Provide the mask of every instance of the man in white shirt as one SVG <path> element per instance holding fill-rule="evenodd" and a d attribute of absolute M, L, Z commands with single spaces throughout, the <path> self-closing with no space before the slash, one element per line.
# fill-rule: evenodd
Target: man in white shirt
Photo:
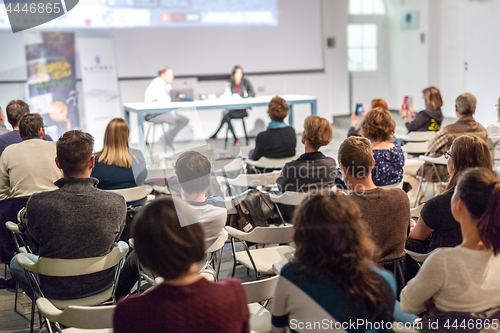
<path fill-rule="evenodd" d="M 145 93 L 145 102 L 171 103 L 171 98 L 170 93 L 172 88 L 171 83 L 173 81 L 174 77 L 172 69 L 165 67 L 161 67 L 158 71 L 158 75 L 148 86 Z M 173 149 L 173 144 L 174 138 L 180 130 L 186 126 L 189 121 L 188 119 L 172 111 L 164 114 L 149 114 L 145 115 L 145 120 L 157 124 L 167 123 L 170 125 L 168 130 L 165 135 L 165 144 Z"/>
<path fill-rule="evenodd" d="M 0 158 L 0 200 L 11 198 L 25 197 L 31 195 L 36 192 L 47 191 L 58 189 L 53 183 L 63 176 L 62 172 L 57 166 L 55 162 L 56 152 L 56 143 L 51 141 L 44 140 L 45 137 L 43 119 L 39 114 L 25 114 L 21 119 L 19 125 L 19 132 L 23 142 L 9 145 L 3 152 Z"/>
<path fill-rule="evenodd" d="M 490 148 L 490 149 L 494 147 L 495 147 L 494 161 L 495 167 L 500 167 L 500 98 L 499 98 L 497 106 L 497 110 L 498 116 L 499 121 L 491 125 L 487 128 L 488 134 L 488 140 L 487 142 Z"/>

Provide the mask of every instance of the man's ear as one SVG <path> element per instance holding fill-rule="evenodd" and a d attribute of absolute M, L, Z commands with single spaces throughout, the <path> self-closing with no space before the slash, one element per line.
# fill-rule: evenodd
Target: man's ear
<path fill-rule="evenodd" d="M 306 136 L 305 132 L 303 132 L 301 140 L 301 141 L 304 145 L 306 141 Z"/>
<path fill-rule="evenodd" d="M 62 167 L 61 167 L 57 157 L 55 158 L 55 162 L 58 168 L 62 170 Z"/>
<path fill-rule="evenodd" d="M 373 169 L 375 165 L 375 161 L 373 157 L 372 159 L 372 167 Z"/>
<path fill-rule="evenodd" d="M 92 170 L 94 168 L 95 164 L 95 156 L 93 155 L 90 160 L 89 163 L 89 169 Z"/>
<path fill-rule="evenodd" d="M 340 167 L 343 175 L 346 175 L 348 171 L 348 169 L 341 163 L 340 162 Z"/>

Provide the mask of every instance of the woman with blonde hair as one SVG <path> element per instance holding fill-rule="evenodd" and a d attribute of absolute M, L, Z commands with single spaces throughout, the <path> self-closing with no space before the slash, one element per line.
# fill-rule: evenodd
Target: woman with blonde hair
<path fill-rule="evenodd" d="M 328 145 L 331 141 L 333 137 L 332 125 L 326 119 L 313 115 L 306 118 L 304 125 L 304 131 L 302 137 L 302 142 L 305 146 L 305 153 L 301 155 L 298 159 L 285 164 L 277 181 L 277 185 L 281 192 L 289 191 L 296 192 L 307 192 L 312 188 L 330 187 L 336 184 L 343 184 L 339 178 L 339 173 L 336 162 L 333 158 L 325 156 L 322 152 L 319 151 L 320 147 Z"/>
<path fill-rule="evenodd" d="M 403 177 L 404 155 L 401 147 L 391 142 L 395 131 L 395 123 L 389 111 L 382 108 L 377 108 L 368 112 L 361 125 L 361 134 L 372 142 L 373 155 L 375 162 L 372 172 L 372 177 L 373 181 L 376 186 L 385 186 L 395 184 L 401 182 Z"/>
<path fill-rule="evenodd" d="M 443 103 L 439 89 L 435 87 L 430 87 L 423 90 L 423 97 L 425 101 L 425 105 L 426 109 L 415 115 L 411 104 L 403 105 L 399 111 L 407 128 L 408 132 L 417 131 L 439 131 L 442 121 L 444 117 L 441 110 Z M 408 118 L 408 115 L 411 119 L 411 122 Z"/>
<path fill-rule="evenodd" d="M 125 120 L 118 118 L 114 118 L 108 125 L 105 132 L 104 143 L 104 147 L 102 151 L 95 154 L 95 165 L 93 170 L 91 176 L 99 180 L 97 187 L 104 190 L 108 190 L 129 188 L 139 186 L 143 184 L 147 176 L 147 171 L 144 157 L 140 150 L 130 149 L 128 144 L 129 136 L 129 128 Z"/>

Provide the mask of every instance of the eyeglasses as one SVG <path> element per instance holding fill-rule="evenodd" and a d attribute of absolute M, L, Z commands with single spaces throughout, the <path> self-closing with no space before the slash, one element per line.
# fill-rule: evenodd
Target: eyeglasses
<path fill-rule="evenodd" d="M 452 157 L 451 153 L 449 151 L 445 151 L 444 154 L 445 158 L 448 159 Z"/>

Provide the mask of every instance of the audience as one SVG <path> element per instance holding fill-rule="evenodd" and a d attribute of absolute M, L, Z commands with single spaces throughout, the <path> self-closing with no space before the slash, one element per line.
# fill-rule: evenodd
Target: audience
<path fill-rule="evenodd" d="M 301 155 L 298 159 L 285 164 L 277 181 L 278 188 L 282 192 L 288 191 L 297 192 L 307 192 L 312 188 L 318 188 L 334 186 L 338 181 L 338 172 L 336 163 L 334 159 L 330 157 L 326 157 L 322 152 L 319 152 L 319 148 L 327 145 L 331 142 L 333 135 L 331 124 L 325 119 L 317 116 L 310 116 L 306 118 L 304 125 L 304 131 L 302 137 L 302 142 L 305 146 L 305 153 Z"/>
<path fill-rule="evenodd" d="M 422 210 L 418 221 L 416 225 L 411 231 L 408 237 L 407 249 L 423 253 L 430 252 L 440 247 L 454 247 L 462 243 L 462 237 L 460 225 L 453 217 L 451 209 L 451 204 L 452 196 L 458 180 L 463 173 L 467 170 L 475 167 L 492 168 L 491 155 L 485 142 L 481 139 L 472 135 L 463 135 L 454 140 L 450 150 L 445 152 L 445 156 L 447 159 L 447 168 L 451 177 L 444 193 L 428 200 Z"/>
<path fill-rule="evenodd" d="M 475 120 L 473 116 L 475 112 L 477 101 L 475 96 L 470 93 L 465 93 L 457 97 L 455 109 L 456 109 L 457 122 L 449 125 L 437 132 L 435 137 L 429 141 L 428 150 L 431 154 L 430 157 L 441 157 L 445 151 L 449 149 L 454 139 L 464 134 L 473 134 L 486 141 L 488 134 L 485 128 Z M 412 189 L 409 193 L 410 200 L 414 202 L 419 183 L 416 174 L 420 175 L 422 171 L 420 169 L 423 165 L 422 161 L 418 159 L 409 159 L 406 163 L 404 170 L 404 177 L 403 181 L 410 183 Z M 446 166 L 442 165 L 435 165 L 439 174 L 439 179 L 434 168 L 431 164 L 425 164 L 424 179 L 434 182 L 438 182 L 440 177 L 441 181 L 447 181 L 449 176 Z"/>
<path fill-rule="evenodd" d="M 405 161 L 403 152 L 400 146 L 396 145 L 390 141 L 393 137 L 395 130 L 395 123 L 389 111 L 381 108 L 377 108 L 368 112 L 361 125 L 361 134 L 371 141 L 375 164 L 372 170 L 372 180 L 376 186 L 385 186 L 400 183 L 403 177 L 403 168 Z"/>
<path fill-rule="evenodd" d="M 272 322 L 276 332 L 285 332 L 286 327 L 299 331 L 296 326 L 298 322 L 309 323 L 329 321 L 343 323 L 362 319 L 373 322 L 392 322 L 395 302 L 394 287 L 394 279 L 390 273 L 377 268 L 372 260 L 374 252 L 373 244 L 365 233 L 360 211 L 350 197 L 339 194 L 322 194 L 305 200 L 295 214 L 293 220 L 294 235 L 293 239 L 296 246 L 296 251 L 292 261 L 283 267 L 273 299 Z M 368 329 L 362 325 L 356 327 L 357 331 L 364 332 Z"/>
<path fill-rule="evenodd" d="M 217 283 L 211 282 L 201 277 L 198 272 L 197 263 L 205 257 L 205 237 L 201 225 L 197 223 L 181 226 L 183 219 L 196 221 L 195 216 L 188 206 L 181 201 L 175 203 L 171 197 L 163 197 L 145 206 L 134 220 L 132 233 L 134 238 L 137 257 L 142 266 L 150 270 L 157 276 L 161 277 L 165 280 L 153 289 L 139 296 L 131 296 L 119 301 L 114 316 L 114 332 L 119 333 L 138 332 L 151 333 L 160 331 L 169 332 L 249 332 L 249 311 L 247 305 L 245 291 L 238 280 L 230 279 Z"/>
<path fill-rule="evenodd" d="M 18 122 L 19 129 L 4 135 L 9 135 L 17 131 L 22 138 L 22 142 L 9 145 L 3 152 L 0 157 L 0 199 L 16 198 L 29 196 L 36 192 L 54 190 L 57 188 L 54 184 L 55 181 L 62 177 L 62 173 L 56 165 L 54 161 L 56 156 L 56 143 L 44 140 L 45 136 L 43 120 L 39 114 L 24 114 Z"/>
<path fill-rule="evenodd" d="M 348 137 L 353 136 L 361 136 L 360 131 L 362 130 L 356 128 L 359 117 L 356 113 L 355 109 L 351 115 L 351 119 L 352 121 L 351 126 L 348 132 Z M 371 103 L 371 110 L 378 108 L 382 108 L 386 110 L 389 110 L 388 106 L 385 100 L 383 99 L 373 99 Z M 363 107 L 363 112 L 362 110 L 361 116 L 366 116 L 366 112 L 364 108 Z"/>
<path fill-rule="evenodd" d="M 73 259 L 103 256 L 110 252 L 121 233 L 125 221 L 126 209 L 125 200 L 121 195 L 96 189 L 97 179 L 89 178 L 94 164 L 92 135 L 79 131 L 68 131 L 60 137 L 57 143 L 56 165 L 64 172 L 64 177 L 56 181 L 57 190 L 32 194 L 27 205 L 27 223 L 26 228 L 29 234 L 37 244 L 37 255 L 48 258 Z M 105 271 L 82 276 L 54 277 L 38 275 L 42 291 L 46 297 L 56 299 L 72 299 L 94 295 L 110 288 L 114 280 L 116 270 L 112 268 Z M 29 296 L 33 297 L 32 290 L 23 269 L 14 257 L 11 262 L 11 274 Z M 23 134 L 22 122 L 20 129 Z"/>
<path fill-rule="evenodd" d="M 349 137 L 339 147 L 338 158 L 345 184 L 351 192 L 350 197 L 360 208 L 362 218 L 366 221 L 370 237 L 380 249 L 380 263 L 386 269 L 394 273 L 400 291 L 405 284 L 405 270 L 406 260 L 404 248 L 410 223 L 410 206 L 406 193 L 400 188 L 388 189 L 377 188 L 372 179 L 372 169 L 375 164 L 370 142 L 367 138 Z"/>
<path fill-rule="evenodd" d="M 479 312 L 498 307 L 500 303 L 500 250 L 500 180 L 498 174 L 490 169 L 482 168 L 475 168 L 465 172 L 460 178 L 454 192 L 451 203 L 451 208 L 453 216 L 460 225 L 463 237 L 462 245 L 452 248 L 441 248 L 427 258 L 416 277 L 410 281 L 401 294 L 401 307 L 405 312 L 417 314 L 423 312 L 431 301 L 438 311 Z"/>
<path fill-rule="evenodd" d="M 5 121 L 5 117 L 4 112 L 2 107 L 0 107 L 0 135 L 2 135 L 11 132 L 6 128 Z M 1 155 L 1 151 L 0 153 Z"/>
<path fill-rule="evenodd" d="M 97 186 L 99 189 L 108 190 L 131 188 L 142 185 L 147 177 L 147 171 L 144 157 L 140 150 L 132 149 L 129 148 L 129 128 L 125 120 L 118 118 L 111 120 L 106 129 L 104 140 L 104 146 L 102 151 L 95 154 L 95 165 L 90 176 L 99 179 Z"/>
<path fill-rule="evenodd" d="M 425 105 L 426 109 L 420 112 L 415 116 L 412 105 L 408 103 L 407 107 L 404 103 L 399 111 L 402 117 L 408 132 L 417 131 L 437 131 L 439 130 L 444 117 L 441 111 L 441 108 L 443 104 L 439 89 L 435 87 L 430 87 L 423 90 L 423 97 L 425 101 Z M 409 115 L 411 121 L 407 119 Z"/>
<path fill-rule="evenodd" d="M 282 158 L 295 156 L 296 152 L 296 146 L 297 142 L 296 138 L 296 134 L 293 127 L 286 125 L 283 120 L 288 116 L 289 106 L 283 98 L 276 96 L 270 102 L 268 108 L 268 113 L 271 121 L 267 128 L 267 130 L 258 134 L 256 139 L 255 148 L 249 155 L 250 159 L 257 160 L 262 157 L 273 158 Z"/>

